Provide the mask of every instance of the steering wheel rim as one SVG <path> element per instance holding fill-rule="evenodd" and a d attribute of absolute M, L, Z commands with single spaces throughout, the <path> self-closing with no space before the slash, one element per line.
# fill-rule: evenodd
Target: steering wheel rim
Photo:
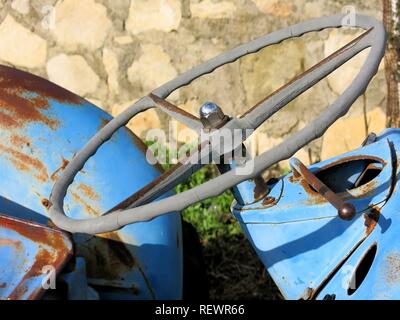
<path fill-rule="evenodd" d="M 88 159 L 93 156 L 103 143 L 110 139 L 114 132 L 125 125 L 137 114 L 151 108 L 157 107 L 199 132 L 202 127 L 199 120 L 163 100 L 177 89 L 190 83 L 201 76 L 212 72 L 220 66 L 233 62 L 246 55 L 291 38 L 299 37 L 306 33 L 332 28 L 343 27 L 344 13 L 332 16 L 319 18 L 301 23 L 279 30 L 230 50 L 184 73 L 156 89 L 148 96 L 141 99 L 111 121 L 89 140 L 85 147 L 78 152 L 65 169 L 63 174 L 53 187 L 49 200 L 50 204 L 49 213 L 50 218 L 56 226 L 67 231 L 94 234 L 115 231 L 128 224 L 150 220 L 160 215 L 175 211 L 180 211 L 195 203 L 217 195 L 245 180 L 253 178 L 274 164 L 291 156 L 298 150 L 313 140 L 320 137 L 337 119 L 345 115 L 356 99 L 362 94 L 377 71 L 385 50 L 386 36 L 382 23 L 370 17 L 362 15 L 355 15 L 355 27 L 361 28 L 367 31 L 331 56 L 279 89 L 247 112 L 240 118 L 233 118 L 221 128 L 230 130 L 237 129 L 255 129 L 281 108 L 363 50 L 370 48 L 370 52 L 359 73 L 350 85 L 337 99 L 305 127 L 281 143 L 252 160 L 254 170 L 249 174 L 238 174 L 237 168 L 231 170 L 194 188 L 158 201 L 144 204 L 136 201 L 124 210 L 118 208 L 104 215 L 91 219 L 76 220 L 67 216 L 64 211 L 64 198 L 77 173 L 81 170 Z M 199 165 L 185 165 L 176 167 L 169 184 L 159 184 L 158 195 L 197 170 Z M 156 196 L 150 187 L 150 196 L 147 201 L 151 200 Z"/>

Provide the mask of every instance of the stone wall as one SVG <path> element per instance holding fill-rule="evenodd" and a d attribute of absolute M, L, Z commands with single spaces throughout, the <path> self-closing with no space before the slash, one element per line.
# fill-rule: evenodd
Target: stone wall
<path fill-rule="evenodd" d="M 307 19 L 342 12 L 347 5 L 352 5 L 359 12 L 381 19 L 382 13 L 381 2 L 376 0 L 329 1 L 317 0 L 85 0 L 0 0 L 0 62 L 40 75 L 80 95 L 114 115 L 161 84 L 205 60 L 256 37 Z M 271 47 L 226 66 L 169 96 L 170 101 L 195 114 L 204 101 L 213 101 L 220 105 L 227 114 L 238 115 L 284 83 L 313 65 L 359 34 L 358 30 L 346 31 L 334 29 L 312 34 Z M 254 140 L 255 152 L 259 153 L 280 142 L 289 134 L 301 128 L 337 97 L 353 79 L 365 58 L 365 54 L 361 54 L 291 103 L 258 130 Z M 369 130 L 383 130 L 386 87 L 383 65 L 364 96 L 357 101 L 348 115 L 333 126 L 325 136 L 299 152 L 298 156 L 306 162 L 324 159 L 359 145 Z M 167 128 L 167 117 L 151 109 L 131 121 L 129 127 L 143 138 L 148 128 Z"/>

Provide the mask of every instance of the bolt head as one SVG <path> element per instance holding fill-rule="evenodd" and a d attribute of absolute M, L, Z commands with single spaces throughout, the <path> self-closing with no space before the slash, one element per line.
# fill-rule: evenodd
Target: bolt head
<path fill-rule="evenodd" d="M 205 102 L 200 108 L 200 112 L 199 110 L 201 122 L 203 123 L 204 128 L 210 129 L 219 127 L 222 123 L 226 121 L 227 117 L 219 106 L 214 103 L 210 102 Z"/>

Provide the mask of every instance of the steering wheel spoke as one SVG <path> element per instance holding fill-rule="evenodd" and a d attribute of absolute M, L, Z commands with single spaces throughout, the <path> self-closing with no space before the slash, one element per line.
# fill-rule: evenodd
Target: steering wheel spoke
<path fill-rule="evenodd" d="M 152 93 L 150 93 L 148 97 L 153 101 L 160 110 L 172 117 L 181 122 L 190 128 L 199 133 L 203 127 L 201 121 L 195 116 L 178 107 L 164 99 L 161 98 Z"/>
<path fill-rule="evenodd" d="M 208 140 L 197 146 L 197 149 L 193 151 L 188 155 L 182 156 L 173 167 L 163 173 L 158 177 L 120 203 L 108 212 L 129 208 L 133 208 L 147 203 L 159 197 L 175 187 L 204 166 L 205 158 L 210 156 L 210 149 L 204 154 L 205 148 L 208 144 Z M 204 156 L 202 160 L 198 160 L 200 155 Z"/>

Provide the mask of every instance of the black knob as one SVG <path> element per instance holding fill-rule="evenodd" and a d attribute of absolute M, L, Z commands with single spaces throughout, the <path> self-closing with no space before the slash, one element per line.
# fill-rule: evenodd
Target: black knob
<path fill-rule="evenodd" d="M 338 215 L 341 216 L 339 217 L 345 220 L 351 220 L 355 215 L 356 211 L 354 206 L 350 203 L 344 203 L 338 211 Z"/>

